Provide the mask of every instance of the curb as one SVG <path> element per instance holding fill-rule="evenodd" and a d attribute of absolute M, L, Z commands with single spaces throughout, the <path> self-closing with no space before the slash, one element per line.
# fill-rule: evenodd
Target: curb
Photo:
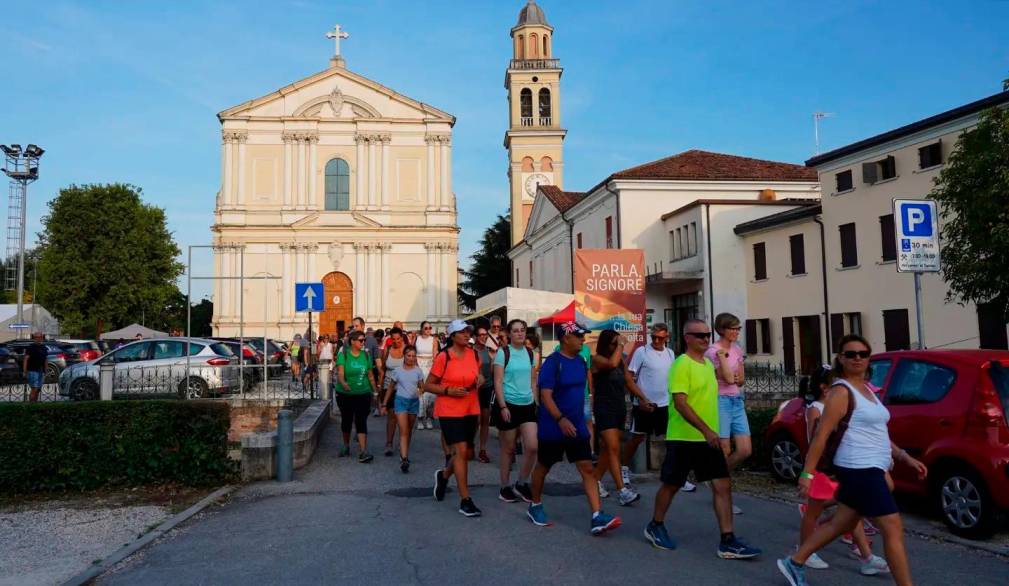
<path fill-rule="evenodd" d="M 185 510 L 172 516 L 163 522 L 150 532 L 144 534 L 130 543 L 124 546 L 84 571 L 63 582 L 61 586 L 81 586 L 88 583 L 106 572 L 112 567 L 164 535 L 174 528 L 202 511 L 219 499 L 232 493 L 238 487 L 231 485 L 220 488 Z"/>

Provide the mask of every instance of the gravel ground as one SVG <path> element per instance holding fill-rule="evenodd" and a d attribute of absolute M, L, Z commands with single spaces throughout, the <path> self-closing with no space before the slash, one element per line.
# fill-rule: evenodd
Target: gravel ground
<path fill-rule="evenodd" d="M 83 508 L 73 503 L 51 501 L 7 508 L 0 512 L 0 543 L 5 544 L 0 550 L 0 585 L 57 584 L 85 569 L 93 562 L 110 554 L 161 522 L 171 514 L 171 507 L 146 505 L 105 508 Z"/>

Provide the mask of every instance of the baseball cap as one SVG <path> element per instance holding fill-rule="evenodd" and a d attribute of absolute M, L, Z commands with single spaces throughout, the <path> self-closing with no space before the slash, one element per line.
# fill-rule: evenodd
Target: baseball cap
<path fill-rule="evenodd" d="M 569 334 L 573 334 L 579 336 L 584 336 L 592 331 L 575 321 L 569 321 L 561 324 L 559 328 L 560 335 Z"/>
<path fill-rule="evenodd" d="M 447 334 L 451 336 L 456 333 L 467 329 L 471 329 L 471 327 L 468 323 L 460 319 L 452 320 L 448 326 L 447 330 Z"/>

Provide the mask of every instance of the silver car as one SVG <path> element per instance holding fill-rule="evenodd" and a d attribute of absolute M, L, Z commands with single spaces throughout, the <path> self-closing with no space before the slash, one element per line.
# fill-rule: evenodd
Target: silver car
<path fill-rule="evenodd" d="M 227 345 L 213 340 L 198 338 L 173 337 L 134 341 L 110 352 L 98 359 L 74 365 L 62 371 L 59 381 L 60 394 L 74 400 L 92 400 L 100 397 L 100 369 L 102 364 L 114 364 L 113 396 L 133 397 L 167 395 L 183 398 L 203 398 L 222 393 L 237 391 L 239 386 L 238 359 Z M 187 343 L 189 348 L 188 359 L 186 354 Z"/>

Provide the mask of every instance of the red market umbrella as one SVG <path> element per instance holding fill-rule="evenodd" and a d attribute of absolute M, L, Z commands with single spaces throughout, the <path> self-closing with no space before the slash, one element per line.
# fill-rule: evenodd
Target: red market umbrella
<path fill-rule="evenodd" d="M 575 321 L 575 303 L 573 300 L 570 304 L 551 315 L 538 320 L 538 324 L 541 326 L 553 325 L 571 321 Z"/>

